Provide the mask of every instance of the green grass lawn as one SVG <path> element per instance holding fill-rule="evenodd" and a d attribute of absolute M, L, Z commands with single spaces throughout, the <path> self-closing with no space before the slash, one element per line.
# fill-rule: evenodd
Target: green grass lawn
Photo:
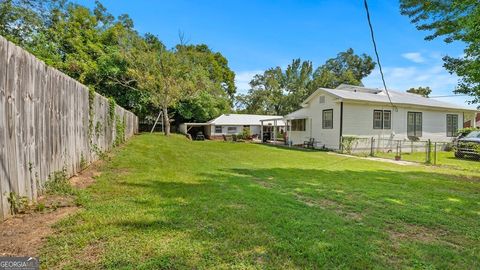
<path fill-rule="evenodd" d="M 435 162 L 436 166 L 448 167 L 454 169 L 463 170 L 467 170 L 480 173 L 480 160 L 473 158 L 475 157 L 456 158 L 454 155 L 454 151 L 438 151 L 436 154 L 436 160 Z M 425 163 L 426 159 L 426 153 L 421 151 L 420 152 L 408 153 L 402 153 L 401 158 L 403 160 L 417 162 L 421 163 Z M 394 159 L 396 154 L 391 152 L 392 153 L 384 153 L 378 152 L 374 156 L 385 158 Z M 434 164 L 435 155 L 432 152 L 431 157 L 432 160 L 431 163 Z"/>
<path fill-rule="evenodd" d="M 138 135 L 116 151 L 113 159 L 103 167 L 96 183 L 82 193 L 83 210 L 57 224 L 40 257 L 44 268 L 93 269 L 276 269 L 288 268 L 309 269 L 315 268 L 334 269 L 351 268 L 358 269 L 405 268 L 480 269 L 480 175 L 475 172 L 425 166 L 403 166 L 342 156 L 324 152 L 292 150 L 256 144 L 206 141 L 202 142 L 188 141 L 181 136 Z"/>

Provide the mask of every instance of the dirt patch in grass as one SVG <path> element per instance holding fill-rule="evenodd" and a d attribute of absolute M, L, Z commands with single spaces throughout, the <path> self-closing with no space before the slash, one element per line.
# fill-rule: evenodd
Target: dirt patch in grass
<path fill-rule="evenodd" d="M 41 213 L 34 213 L 14 216 L 0 224 L 1 239 L 0 244 L 0 256 L 37 256 L 39 248 L 41 247 L 46 237 L 53 232 L 51 226 L 61 219 L 75 212 L 79 208 L 74 206 L 58 208 L 52 211 Z"/>
<path fill-rule="evenodd" d="M 40 248 L 43 245 L 45 238 L 53 233 L 52 226 L 60 220 L 76 212 L 79 208 L 75 203 L 75 197 L 68 195 L 46 195 L 38 198 L 35 206 L 33 206 L 23 214 L 15 215 L 0 223 L 0 256 L 37 256 Z M 98 169 L 103 161 L 97 161 L 91 165 L 85 170 L 78 175 L 71 178 L 70 181 L 71 185 L 77 188 L 82 189 L 87 187 L 94 183 L 95 179 L 99 174 Z"/>
<path fill-rule="evenodd" d="M 105 247 L 105 243 L 101 241 L 95 241 L 83 249 L 81 253 L 77 258 L 78 259 L 83 262 L 89 264 L 94 264 L 98 262 L 100 260 L 104 253 Z"/>
<path fill-rule="evenodd" d="M 447 244 L 453 246 L 458 246 L 444 238 L 448 236 L 448 232 L 442 229 L 438 228 L 429 228 L 424 226 L 411 224 L 404 224 L 402 225 L 393 227 L 393 226 L 387 228 L 387 231 L 393 243 L 398 243 L 398 241 L 415 241 L 423 243 L 442 243 Z"/>
<path fill-rule="evenodd" d="M 330 210 L 334 212 L 340 216 L 350 220 L 360 221 L 365 217 L 361 213 L 350 211 L 343 205 L 335 201 L 323 198 L 319 199 L 308 197 L 302 195 L 296 194 L 296 198 L 310 207 L 318 207 L 322 209 Z"/>
<path fill-rule="evenodd" d="M 254 178 L 253 180 L 261 186 L 266 188 L 271 189 L 275 187 L 275 183 L 274 185 L 273 183 L 260 178 Z M 268 179 L 270 180 L 274 179 L 270 177 Z"/>
<path fill-rule="evenodd" d="M 70 182 L 74 187 L 82 189 L 86 188 L 94 183 L 96 178 L 101 175 L 99 174 L 98 168 L 102 165 L 104 161 L 102 160 L 98 160 L 90 165 L 90 166 L 77 175 L 72 177 L 70 180 Z"/>

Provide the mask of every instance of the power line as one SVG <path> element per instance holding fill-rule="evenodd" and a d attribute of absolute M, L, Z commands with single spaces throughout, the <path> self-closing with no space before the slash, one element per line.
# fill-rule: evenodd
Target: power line
<path fill-rule="evenodd" d="M 430 96 L 430 98 L 437 98 L 452 97 L 465 97 L 469 95 L 444 95 L 442 96 Z"/>
<path fill-rule="evenodd" d="M 386 84 L 385 80 L 384 75 L 380 61 L 379 55 L 377 49 L 376 42 L 375 40 L 373 27 L 371 21 L 367 0 L 364 0 L 364 4 L 366 12 L 368 23 L 370 29 L 371 37 L 373 44 L 374 50 L 379 68 L 384 88 L 388 97 L 390 103 L 393 108 L 397 111 L 397 107 L 394 105 L 392 101 L 388 90 Z"/>

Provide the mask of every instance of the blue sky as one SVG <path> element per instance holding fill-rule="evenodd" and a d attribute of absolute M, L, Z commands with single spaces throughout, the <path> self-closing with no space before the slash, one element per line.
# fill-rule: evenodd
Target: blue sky
<path fill-rule="evenodd" d="M 137 0 L 133 1 L 103 0 L 102 2 L 113 15 L 128 13 L 133 19 L 137 30 L 142 33 L 150 32 L 156 35 L 169 47 L 173 47 L 179 40 L 179 31 L 183 32 L 188 42 L 192 44 L 205 43 L 215 51 L 221 52 L 229 61 L 229 66 L 235 71 L 238 92 L 246 92 L 249 81 L 253 75 L 271 67 L 277 66 L 286 67 L 294 57 L 312 61 L 315 67 L 322 64 L 329 58 L 335 57 L 338 52 L 352 48 L 358 53 L 374 54 L 362 0 L 306 1 L 267 0 L 263 1 L 218 0 L 212 1 L 189 1 L 183 0 L 171 1 Z M 451 95 L 458 78 L 449 74 L 442 66 L 442 55 L 458 56 L 463 53 L 463 43 L 446 44 L 440 39 L 433 41 L 424 41 L 426 33 L 416 30 L 406 17 L 400 15 L 398 1 L 370 0 L 369 5 L 382 64 L 385 71 L 387 86 L 392 89 L 403 91 L 411 87 L 430 86 L 433 90 L 432 96 Z M 367 87 L 381 87 L 380 73 L 376 70 L 363 81 Z M 467 97 L 441 98 L 441 100 L 464 104 Z M 93 7 L 94 0 L 77 0 L 78 3 Z"/>

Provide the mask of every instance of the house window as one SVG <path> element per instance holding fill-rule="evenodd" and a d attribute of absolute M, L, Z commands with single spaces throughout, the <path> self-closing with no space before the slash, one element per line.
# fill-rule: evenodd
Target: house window
<path fill-rule="evenodd" d="M 234 133 L 238 132 L 237 131 L 237 127 L 233 126 L 233 128 L 231 125 L 229 128 L 228 126 L 227 133 L 231 134 Z"/>
<path fill-rule="evenodd" d="M 215 133 L 222 133 L 222 126 L 215 126 Z"/>
<path fill-rule="evenodd" d="M 331 109 L 327 110 L 323 110 L 322 117 L 322 125 L 323 129 L 333 129 L 333 110 Z"/>
<path fill-rule="evenodd" d="M 407 134 L 410 138 L 410 136 L 415 137 L 421 137 L 422 135 L 422 113 L 420 112 L 408 112 L 407 119 Z"/>
<path fill-rule="evenodd" d="M 389 110 L 374 110 L 373 119 L 373 128 L 376 129 L 391 129 L 391 111 Z"/>
<path fill-rule="evenodd" d="M 296 119 L 291 121 L 291 131 L 305 131 L 306 127 L 306 119 Z"/>
<path fill-rule="evenodd" d="M 320 96 L 319 98 L 319 102 L 320 104 L 324 104 L 325 102 L 325 96 Z"/>
<path fill-rule="evenodd" d="M 451 114 L 447 114 L 446 117 L 447 135 L 447 137 L 454 137 L 457 135 L 458 131 L 458 115 Z"/>

